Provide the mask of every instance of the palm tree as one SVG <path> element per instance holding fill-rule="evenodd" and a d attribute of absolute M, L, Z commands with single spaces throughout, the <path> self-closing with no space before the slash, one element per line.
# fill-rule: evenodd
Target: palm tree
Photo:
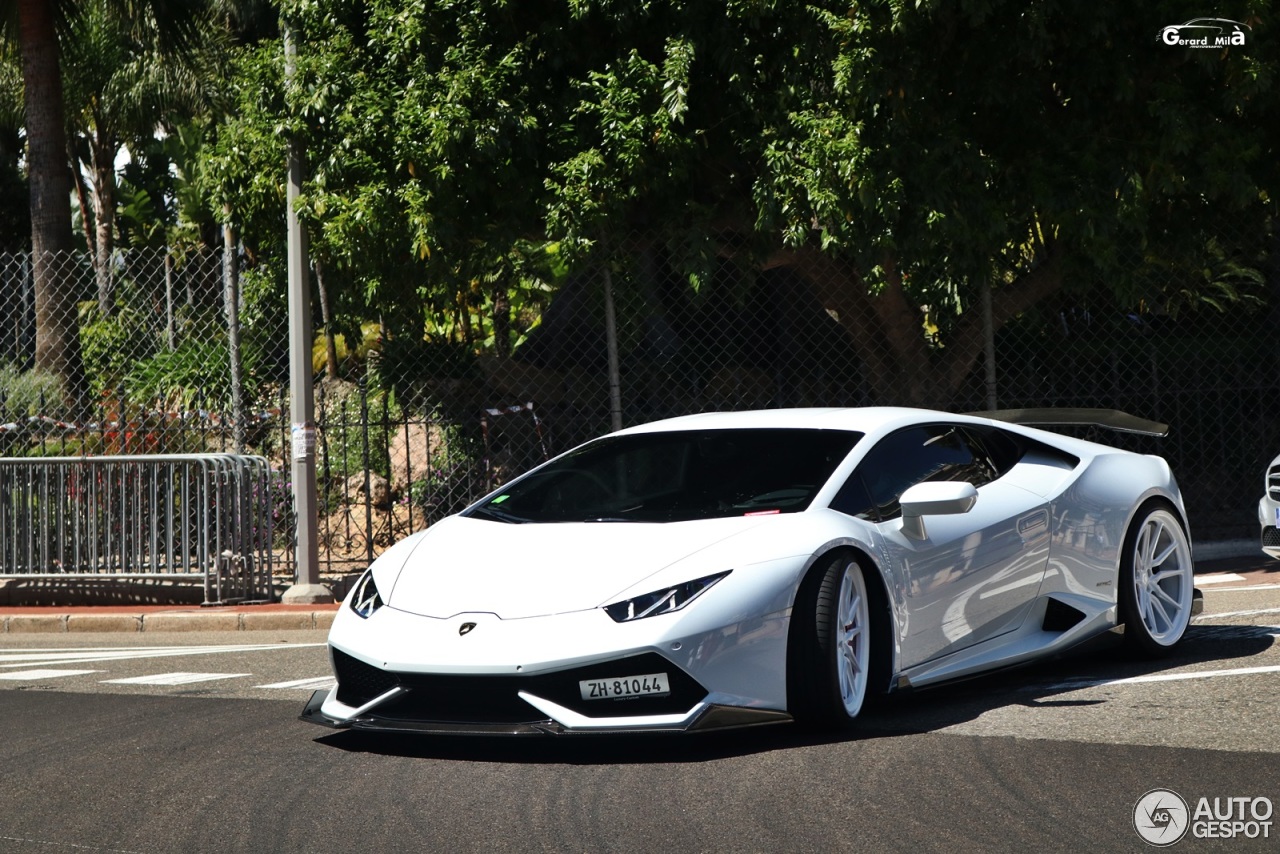
<path fill-rule="evenodd" d="M 195 38 L 177 52 L 156 36 L 154 27 L 135 28 L 115 14 L 110 0 L 86 0 L 69 19 L 63 59 L 65 93 L 73 135 L 71 146 L 76 191 L 81 205 L 88 244 L 95 272 L 99 308 L 104 317 L 113 311 L 112 255 L 116 228 L 116 160 L 123 146 L 153 138 L 162 123 L 171 133 L 175 122 L 206 112 L 216 105 L 220 61 L 225 43 L 225 33 L 206 13 L 193 17 Z M 88 186 L 80 179 L 87 174 Z"/>
<path fill-rule="evenodd" d="M 7 39 L 19 42 L 22 63 L 31 219 L 31 241 L 36 321 L 35 366 L 61 376 L 67 396 L 79 400 L 84 385 L 73 292 L 59 283 L 59 267 L 73 247 L 71 208 L 72 177 L 69 167 L 62 78 L 60 66 L 60 36 L 66 29 L 69 12 L 75 8 L 74 0 L 18 0 L 6 5 L 0 23 Z M 151 27 L 158 37 L 177 45 L 187 44 L 193 31 L 193 14 L 207 6 L 205 0 L 109 0 L 110 9 L 138 35 Z"/>
<path fill-rule="evenodd" d="M 59 56 L 58 32 L 62 19 L 61 0 L 18 0 L 16 7 L 16 27 L 21 49 L 27 139 L 36 327 L 35 367 L 61 376 L 66 394 L 77 397 L 83 385 L 83 372 L 76 329 L 73 294 L 58 284 L 58 264 L 72 248 L 70 195 L 71 183 L 68 165 Z"/>
<path fill-rule="evenodd" d="M 25 152 L 22 139 L 23 117 L 21 71 L 21 63 L 16 44 L 10 44 L 0 38 L 0 199 L 26 199 L 27 193 L 22 167 Z M 25 248 L 30 238 L 29 210 L 26 205 L 7 205 L 0 206 L 0 251 L 19 251 Z M 0 295 L 0 302 L 6 302 L 11 295 Z"/>

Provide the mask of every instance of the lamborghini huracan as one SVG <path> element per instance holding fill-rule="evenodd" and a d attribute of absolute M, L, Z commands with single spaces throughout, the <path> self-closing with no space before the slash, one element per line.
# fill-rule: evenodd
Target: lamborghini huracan
<path fill-rule="evenodd" d="M 934 685 L 1053 655 L 1112 629 L 1140 655 L 1165 654 L 1182 639 L 1196 603 L 1190 540 L 1182 496 L 1167 461 L 1048 431 L 1044 425 L 1075 424 L 1162 435 L 1166 426 L 1109 410 L 1017 410 L 969 415 L 905 408 L 775 410 L 691 415 L 625 429 L 576 447 L 506 484 L 456 515 L 400 541 L 374 561 L 345 598 L 328 637 L 336 687 L 315 692 L 301 719 L 331 727 L 419 733 L 569 734 L 631 731 L 690 732 L 790 721 L 827 730 L 853 725 L 869 696 Z"/>

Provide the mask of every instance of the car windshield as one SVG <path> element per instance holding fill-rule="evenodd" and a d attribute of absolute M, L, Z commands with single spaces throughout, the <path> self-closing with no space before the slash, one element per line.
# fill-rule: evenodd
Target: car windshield
<path fill-rule="evenodd" d="M 600 438 L 515 481 L 466 515 L 506 522 L 671 522 L 735 516 L 789 513 L 807 509 L 815 494 L 862 436 L 861 432 L 809 429 L 729 429 L 646 433 Z"/>

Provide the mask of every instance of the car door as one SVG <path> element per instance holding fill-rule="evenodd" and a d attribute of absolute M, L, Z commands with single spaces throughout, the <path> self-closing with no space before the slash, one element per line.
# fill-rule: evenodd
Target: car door
<path fill-rule="evenodd" d="M 879 535 L 883 558 L 905 593 L 900 666 L 909 667 L 958 650 L 1017 628 L 1026 616 L 1043 580 L 1049 549 L 1049 508 L 1046 500 L 1000 478 L 1016 461 L 1016 453 L 1008 450 L 1009 437 L 962 425 L 942 423 L 903 429 L 883 438 L 866 454 L 833 503 L 832 508 L 872 521 Z M 925 537 L 912 536 L 904 530 L 899 500 L 905 490 L 919 482 L 962 481 L 975 485 L 978 497 L 969 512 L 924 517 Z"/>

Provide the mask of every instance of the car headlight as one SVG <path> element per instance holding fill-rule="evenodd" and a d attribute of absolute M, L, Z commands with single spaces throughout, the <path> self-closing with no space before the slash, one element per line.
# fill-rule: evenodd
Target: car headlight
<path fill-rule="evenodd" d="M 615 622 L 625 622 L 673 612 L 682 609 L 716 583 L 728 575 L 730 570 L 716 574 L 686 582 L 619 602 L 604 606 L 606 612 Z"/>
<path fill-rule="evenodd" d="M 359 616 L 366 619 L 384 604 L 376 585 L 371 568 L 360 577 L 356 583 L 348 600 L 350 608 Z"/>

